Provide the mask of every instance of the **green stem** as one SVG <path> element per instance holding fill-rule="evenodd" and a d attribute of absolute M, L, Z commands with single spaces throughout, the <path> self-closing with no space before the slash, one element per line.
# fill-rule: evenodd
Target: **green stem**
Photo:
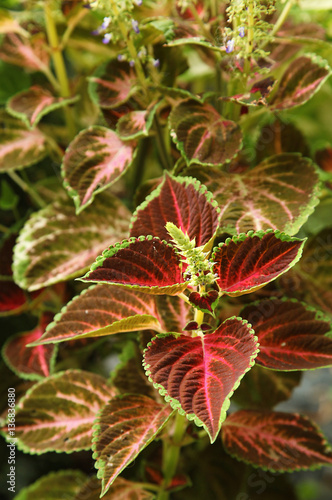
<path fill-rule="evenodd" d="M 169 494 L 166 490 L 170 485 L 173 477 L 174 477 L 178 464 L 180 453 L 182 441 L 187 428 L 187 420 L 184 416 L 177 412 L 175 420 L 175 425 L 173 434 L 171 442 L 165 441 L 164 442 L 163 467 L 162 467 L 164 478 L 163 482 L 160 488 L 157 500 L 168 500 Z"/>
<path fill-rule="evenodd" d="M 60 93 L 61 97 L 67 98 L 71 96 L 70 89 L 63 57 L 59 42 L 56 26 L 54 19 L 54 15 L 51 8 L 51 2 L 54 0 L 46 0 L 44 3 L 44 9 L 47 35 L 52 52 L 52 57 L 56 74 L 60 87 Z M 71 138 L 75 137 L 76 130 L 73 116 L 69 107 L 65 105 L 64 110 L 66 123 L 70 137 Z"/>
<path fill-rule="evenodd" d="M 248 15 L 248 23 L 247 40 L 246 57 L 244 63 L 244 73 L 246 76 L 246 78 L 248 78 L 250 71 L 251 61 L 251 57 L 253 50 L 254 28 L 254 7 L 253 0 L 249 0 L 247 9 Z"/>
<path fill-rule="evenodd" d="M 158 147 L 160 159 L 164 169 L 168 170 L 172 170 L 173 166 L 173 164 L 169 155 L 167 151 L 162 131 L 157 116 L 155 116 L 154 119 L 154 126 L 156 133 L 156 139 Z"/>
<path fill-rule="evenodd" d="M 288 1 L 283 9 L 274 26 L 270 34 L 272 38 L 273 38 L 280 29 L 286 20 L 289 14 L 289 13 L 295 2 L 295 0 L 288 0 Z M 269 42 L 270 44 L 270 40 L 266 40 L 259 48 L 264 49 Z"/>
<path fill-rule="evenodd" d="M 42 208 L 46 206 L 45 202 L 44 201 L 34 189 L 28 184 L 18 175 L 17 175 L 15 171 L 9 171 L 8 174 L 11 178 L 23 191 L 28 193 L 38 206 L 40 208 Z"/>

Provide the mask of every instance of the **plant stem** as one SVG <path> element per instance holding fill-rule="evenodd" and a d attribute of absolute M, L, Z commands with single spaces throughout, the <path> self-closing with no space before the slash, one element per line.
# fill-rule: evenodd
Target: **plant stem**
<path fill-rule="evenodd" d="M 162 131 L 157 116 L 155 116 L 154 119 L 154 123 L 156 134 L 156 139 L 159 151 L 159 154 L 161 162 L 165 170 L 172 170 L 173 166 L 173 164 L 169 155 L 166 149 L 166 148 Z"/>
<path fill-rule="evenodd" d="M 175 420 L 175 426 L 173 434 L 171 443 L 164 441 L 163 470 L 164 480 L 158 493 L 157 500 L 168 500 L 169 494 L 166 490 L 170 485 L 176 471 L 180 454 L 181 445 L 187 426 L 187 420 L 184 416 L 177 412 Z"/>
<path fill-rule="evenodd" d="M 250 72 L 251 60 L 251 55 L 253 51 L 254 26 L 254 9 L 253 0 L 249 0 L 247 9 L 248 15 L 248 21 L 247 42 L 246 57 L 244 63 L 244 73 L 246 77 L 247 79 L 248 77 Z"/>
<path fill-rule="evenodd" d="M 270 36 L 274 37 L 286 20 L 292 7 L 295 3 L 294 0 L 288 0 L 276 22 L 272 30 Z M 264 49 L 265 47 L 269 42 L 270 41 L 265 41 L 260 47 L 260 49 Z"/>
<path fill-rule="evenodd" d="M 67 98 L 71 96 L 70 89 L 65 66 L 63 56 L 61 51 L 54 17 L 51 7 L 51 2 L 54 0 L 46 0 L 44 3 L 44 9 L 47 35 L 52 52 L 52 57 L 57 77 L 60 87 L 60 93 L 61 97 Z M 76 131 L 73 116 L 69 107 L 65 105 L 64 110 L 66 122 L 70 138 L 74 138 Z"/>
<path fill-rule="evenodd" d="M 45 202 L 44 201 L 34 189 L 28 184 L 14 171 L 9 171 L 8 174 L 11 178 L 23 191 L 28 193 L 38 206 L 40 208 L 42 208 L 46 206 Z"/>

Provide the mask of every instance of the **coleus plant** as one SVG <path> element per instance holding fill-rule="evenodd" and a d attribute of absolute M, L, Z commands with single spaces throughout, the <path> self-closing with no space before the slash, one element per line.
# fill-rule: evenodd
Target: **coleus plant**
<path fill-rule="evenodd" d="M 63 498 L 93 500 L 99 497 L 148 499 L 189 498 L 248 499 L 252 480 L 242 463 L 258 468 L 268 494 L 295 497 L 292 488 L 278 477 L 279 489 L 273 490 L 274 473 L 332 465 L 332 451 L 318 427 L 307 416 L 273 410 L 300 383 L 300 372 L 332 365 L 331 310 L 331 229 L 323 221 L 320 235 L 310 229 L 310 220 L 330 203 L 330 148 L 317 152 L 315 165 L 303 134 L 282 113 L 308 102 L 330 76 L 330 66 L 323 56 L 329 46 L 319 24 L 283 25 L 294 1 L 286 1 L 281 11 L 275 9 L 275 2 L 250 1 L 157 3 L 124 1 L 61 2 L 62 14 L 50 0 L 41 5 L 46 27 L 29 18 L 7 12 L 0 27 L 3 34 L 0 55 L 5 64 L 26 69 L 33 79 L 9 95 L 2 116 L 3 134 L 0 140 L 0 170 L 8 176 L 3 183 L 2 209 L 11 208 L 17 220 L 8 222 L 0 259 L 2 282 L 0 314 L 7 320 L 24 312 L 39 318 L 28 332 L 25 325 L 5 341 L 2 352 L 7 367 L 16 374 L 13 384 L 18 392 L 14 432 L 18 449 L 31 454 L 92 450 L 98 474 L 90 478 L 78 470 L 62 470 L 43 477 L 17 494 L 17 500 Z M 45 184 L 35 172 L 32 186 L 24 172 L 31 165 L 45 168 Z M 64 191 L 44 160 L 61 165 Z M 29 195 L 21 208 L 15 200 L 15 183 Z M 109 356 L 118 362 L 109 377 L 101 365 Z M 60 42 L 54 14 L 62 21 Z M 198 60 L 205 77 L 194 72 Z M 3 436 L 10 440 L 4 416 Z M 212 89 L 204 78 L 216 78 Z M 91 53 L 101 65 L 91 66 Z M 66 70 L 64 52 L 72 65 Z M 54 74 L 49 63 L 52 53 Z"/>

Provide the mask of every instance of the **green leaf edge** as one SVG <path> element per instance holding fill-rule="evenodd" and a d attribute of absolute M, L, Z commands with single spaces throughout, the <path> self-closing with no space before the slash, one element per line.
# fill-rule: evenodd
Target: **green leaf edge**
<path fill-rule="evenodd" d="M 232 160 L 238 153 L 241 149 L 243 145 L 243 135 L 242 135 L 240 143 L 234 154 L 230 157 L 226 159 L 224 163 L 220 163 L 216 164 L 207 162 L 202 162 L 196 158 L 189 158 L 185 152 L 183 145 L 183 142 L 178 140 L 177 135 L 175 129 L 171 125 L 172 116 L 175 108 L 174 106 L 168 118 L 168 126 L 170 133 L 171 137 L 184 160 L 188 167 L 193 164 L 197 164 L 203 166 L 208 166 L 212 167 L 219 168 L 230 163 Z M 182 100 L 176 104 L 176 107 L 188 101 L 193 100 L 202 105 L 206 104 L 196 97 L 190 98 Z M 223 118 L 222 115 L 219 115 L 220 118 Z M 239 125 L 236 127 L 240 129 Z M 233 122 L 235 125 L 237 123 Z"/>
<path fill-rule="evenodd" d="M 119 128 L 122 123 L 126 117 L 128 115 L 121 116 L 118 121 L 116 125 L 115 131 L 118 136 L 122 141 L 139 139 L 140 138 L 149 136 L 149 132 L 154 120 L 156 113 L 157 110 L 160 105 L 160 102 L 157 102 L 149 111 L 147 115 L 147 119 L 145 123 L 145 126 L 146 130 L 142 130 L 130 135 L 121 135 Z"/>
<path fill-rule="evenodd" d="M 33 237 L 34 226 L 31 228 L 32 223 L 34 225 L 35 220 L 42 216 L 48 215 L 48 211 L 54 206 L 51 204 L 31 214 L 29 219 L 25 223 L 20 232 L 13 249 L 13 262 L 12 266 L 14 282 L 21 288 L 24 290 L 35 291 L 54 284 L 78 277 L 83 272 L 89 268 L 89 266 L 85 266 L 83 268 L 73 272 L 65 277 L 59 278 L 55 276 L 48 280 L 42 283 L 33 284 L 29 284 L 29 281 L 25 275 L 25 273 L 30 262 L 30 258 L 28 256 L 27 250 L 31 243 L 36 241 Z M 24 255 L 24 259 L 20 257 Z"/>
<path fill-rule="evenodd" d="M 300 304 L 307 310 L 315 313 L 315 317 L 314 320 L 323 322 L 328 323 L 330 327 L 330 331 L 323 335 L 323 337 L 326 337 L 332 340 L 332 329 L 331 318 L 320 310 L 306 303 L 295 298 L 290 298 L 286 296 L 280 298 L 276 297 L 270 297 L 269 300 L 273 302 L 273 301 L 278 300 L 284 302 L 291 302 Z M 260 363 L 257 358 L 256 364 L 265 369 L 276 372 L 289 372 L 287 373 L 298 371 L 304 372 L 305 371 L 312 371 L 325 368 L 328 368 L 332 366 L 332 360 L 330 365 L 325 365 L 321 367 L 307 368 L 302 369 L 298 368 L 283 370 L 268 367 Z M 251 303 L 247 304 L 240 310 L 239 315 L 241 315 L 244 309 L 251 306 L 256 306 L 260 304 L 265 299 L 259 299 Z"/>
<path fill-rule="evenodd" d="M 45 486 L 43 485 L 44 481 L 47 486 L 50 478 L 56 478 L 60 475 L 60 481 L 63 474 L 68 475 L 73 474 L 71 475 L 76 475 L 76 479 L 82 481 L 81 488 L 89 477 L 86 474 L 79 470 L 71 469 L 65 469 L 63 470 L 53 471 L 43 476 L 38 479 L 33 483 L 21 489 L 18 493 L 13 500 L 27 500 L 27 495 L 32 493 L 41 486 Z"/>
<path fill-rule="evenodd" d="M 55 315 L 52 322 L 48 324 L 42 337 L 37 341 L 31 343 L 27 345 L 28 347 L 32 346 L 52 344 L 56 344 L 61 342 L 84 338 L 92 338 L 94 337 L 99 338 L 106 335 L 111 334 L 131 332 L 137 330 L 120 330 L 112 331 L 108 332 L 107 330 L 112 330 L 111 326 L 116 325 L 125 324 L 126 321 L 137 316 L 139 316 L 147 320 L 151 318 L 155 319 L 156 325 L 156 331 L 161 331 L 161 326 L 157 318 L 153 316 L 148 314 L 136 315 L 129 316 L 120 320 L 115 321 L 104 327 L 93 330 L 84 334 L 79 334 L 73 337 L 70 337 L 57 340 L 47 340 L 42 341 L 45 334 L 57 324 L 61 320 L 62 316 L 67 310 L 69 306 L 90 291 L 100 285 L 95 284 L 82 291 L 79 295 L 77 295 L 70 300 L 66 305 L 61 308 L 60 312 Z M 138 329 L 145 329 L 142 325 Z M 91 335 L 92 331 L 96 333 L 96 335 Z M 152 329 L 151 325 L 148 329 Z"/>
<path fill-rule="evenodd" d="M 96 260 L 91 266 L 90 270 L 82 277 L 77 279 L 78 281 L 98 283 L 109 283 L 104 281 L 88 280 L 89 274 L 93 271 L 102 266 L 104 260 L 113 256 L 120 250 L 129 246 L 136 241 L 143 241 L 145 240 L 150 241 L 153 239 L 158 239 L 167 246 L 171 247 L 175 250 L 173 245 L 157 237 L 151 235 L 146 236 L 132 237 L 114 245 L 103 251 L 102 255 L 99 255 Z M 139 290 L 145 293 L 156 295 L 177 295 L 185 290 L 188 286 L 188 282 L 179 283 L 162 287 L 154 286 L 151 287 L 138 285 L 122 284 L 110 282 L 109 284 Z M 179 266 L 182 264 L 179 260 Z"/>
<path fill-rule="evenodd" d="M 96 125 L 92 125 L 80 131 L 70 143 L 66 149 L 64 156 L 62 161 L 60 170 L 63 181 L 63 185 L 67 192 L 69 196 L 73 199 L 75 207 L 75 212 L 77 216 L 87 207 L 92 204 L 97 194 L 101 193 L 107 189 L 121 178 L 126 172 L 130 167 L 135 159 L 137 153 L 137 149 L 133 144 L 132 151 L 132 158 L 124 170 L 114 179 L 98 188 L 93 191 L 90 198 L 86 203 L 82 205 L 78 191 L 72 187 L 66 179 L 66 173 L 64 169 L 64 159 L 67 153 L 71 150 L 73 142 L 79 140 L 77 139 L 87 132 L 92 130 L 97 132 L 99 130 L 104 131 L 109 134 L 110 132 L 114 133 L 123 143 L 123 140 L 119 137 L 115 131 L 103 126 Z M 129 147 L 125 143 L 124 146 Z"/>
<path fill-rule="evenodd" d="M 171 406 L 173 409 L 178 411 L 181 415 L 186 417 L 189 421 L 193 421 L 198 426 L 204 428 L 210 439 L 211 444 L 213 444 L 219 435 L 222 424 L 226 418 L 226 413 L 230 405 L 230 399 L 235 391 L 239 386 L 242 379 L 247 372 L 254 366 L 256 357 L 257 357 L 259 350 L 259 343 L 254 331 L 251 327 L 250 323 L 240 317 L 232 316 L 223 322 L 222 324 L 229 320 L 234 319 L 238 320 L 244 325 L 248 325 L 249 331 L 256 343 L 256 350 L 250 358 L 249 365 L 240 378 L 235 383 L 232 390 L 226 397 L 220 411 L 219 426 L 219 430 L 214 439 L 211 435 L 205 425 L 194 413 L 188 414 L 183 410 L 179 401 L 178 400 L 167 395 L 167 392 L 161 384 L 154 383 L 151 377 L 150 366 L 145 360 L 145 354 L 150 346 L 151 346 L 154 339 L 166 337 L 170 335 L 178 337 L 182 334 L 169 332 L 170 333 L 162 333 L 155 336 L 147 345 L 143 352 L 143 366 L 146 374 L 149 380 L 153 385 Z M 212 335 L 215 332 L 211 332 Z"/>
<path fill-rule="evenodd" d="M 25 334 L 25 333 L 29 333 L 34 330 L 24 332 L 20 332 L 8 338 L 2 347 L 1 351 L 2 357 L 9 369 L 10 369 L 17 375 L 21 378 L 26 380 L 30 380 L 34 381 L 45 380 L 49 376 L 53 376 L 54 372 L 55 364 L 58 351 L 58 346 L 54 345 L 54 348 L 50 359 L 49 366 L 49 375 L 47 376 L 43 376 L 39 374 L 35 373 L 28 374 L 17 369 L 10 361 L 5 352 L 8 345 L 12 340 L 17 338 Z M 33 346 L 41 344 L 31 344 L 33 343 L 25 345 L 27 347 Z"/>
<path fill-rule="evenodd" d="M 164 177 L 160 184 L 154 189 L 136 209 L 131 218 L 129 226 L 129 232 L 131 232 L 132 228 L 138 217 L 140 211 L 145 209 L 149 204 L 152 201 L 159 196 L 167 177 L 180 184 L 185 185 L 185 189 L 190 185 L 194 186 L 199 195 L 205 195 L 207 202 L 211 204 L 213 208 L 217 211 L 218 215 L 218 228 L 220 223 L 220 217 L 221 211 L 216 200 L 214 198 L 213 194 L 207 189 L 205 185 L 198 180 L 194 178 L 189 176 L 185 177 L 177 177 L 165 171 L 163 177 Z"/>
<path fill-rule="evenodd" d="M 50 452 L 70 454 L 78 451 L 91 450 L 91 445 L 89 446 L 65 451 L 52 448 L 47 449 L 40 451 L 32 451 L 28 446 L 23 443 L 19 437 L 16 437 L 16 440 L 15 444 L 19 450 L 25 453 L 32 455 L 41 455 L 45 453 Z M 24 396 L 20 399 L 18 403 L 15 407 L 16 412 L 21 409 L 23 404 L 28 397 L 30 397 L 31 392 L 40 385 L 44 383 L 48 379 L 42 379 L 28 389 Z M 51 376 L 54 379 L 59 378 L 65 374 L 74 372 L 87 373 L 98 376 L 104 379 L 104 377 L 98 374 L 84 370 L 78 369 L 70 369 L 59 372 L 57 372 Z M 12 439 L 4 430 L 0 429 L 0 434 L 5 438 L 6 442 Z M 110 398 L 113 396 L 110 392 Z M 107 379 L 104 380 L 107 382 Z"/>
<path fill-rule="evenodd" d="M 307 238 L 302 239 L 291 236 L 285 233 L 278 230 L 269 229 L 265 231 L 261 230 L 257 231 L 251 230 L 246 233 L 241 233 L 232 237 L 227 238 L 225 242 L 220 243 L 216 248 L 215 246 L 212 256 L 212 261 L 213 261 L 219 248 L 226 246 L 232 241 L 235 243 L 242 242 L 248 237 L 254 238 L 252 237 L 258 236 L 260 240 L 267 234 L 274 233 L 275 236 L 283 242 L 286 241 L 292 241 L 290 242 L 298 241 L 303 242 L 298 250 L 297 255 L 288 268 L 283 271 L 274 278 L 268 281 L 262 285 L 257 286 L 248 288 L 240 291 L 235 291 L 228 293 L 225 291 L 221 290 L 222 293 L 229 296 L 239 296 L 248 292 L 262 287 L 273 281 L 286 272 L 288 272 L 300 259 L 302 255 L 303 248 Z"/>
<path fill-rule="evenodd" d="M 309 467 L 299 467 L 293 468 L 277 469 L 269 468 L 266 466 L 258 465 L 260 466 L 254 464 L 250 461 L 238 458 L 235 454 L 231 454 L 228 450 L 224 444 L 222 434 L 221 432 L 221 438 L 224 448 L 228 455 L 240 462 L 246 463 L 247 465 L 251 465 L 252 467 L 261 469 L 265 471 L 268 471 L 276 473 L 284 473 L 288 472 L 290 473 L 301 470 L 315 470 L 320 468 L 324 466 L 329 466 L 329 463 L 323 464 L 313 465 Z M 331 450 L 329 443 L 325 436 L 317 424 L 307 417 L 298 413 L 283 412 L 281 413 L 289 414 L 302 417 L 309 421 L 312 426 L 316 428 L 318 435 L 323 438 L 323 443 L 328 449 L 328 451 Z M 274 411 L 273 409 L 269 411 Z"/>
<path fill-rule="evenodd" d="M 15 165 L 14 167 L 6 168 L 1 168 L 0 166 L 0 174 L 4 174 L 8 172 L 19 170 L 29 167 L 36 164 L 42 160 L 46 157 L 48 152 L 47 149 L 47 140 L 46 135 L 42 134 L 44 136 L 43 149 L 42 151 L 38 151 L 38 154 L 35 154 L 33 158 L 29 161 L 27 163 L 26 159 L 23 164 Z M 27 129 L 23 128 L 25 129 L 19 129 L 28 132 L 32 130 L 31 129 Z M 11 129 L 11 130 L 15 131 L 17 129 Z"/>
<path fill-rule="evenodd" d="M 102 481 L 102 491 L 101 496 L 105 494 L 116 479 L 119 475 L 132 461 L 136 459 L 139 454 L 150 444 L 165 426 L 171 417 L 176 412 L 171 411 L 160 428 L 156 432 L 146 443 L 133 457 L 133 458 L 120 469 L 116 477 L 114 477 L 113 481 L 106 485 L 103 476 L 103 470 L 106 464 L 104 463 L 99 467 L 100 460 L 97 455 L 96 446 L 98 440 L 100 429 L 99 419 L 103 410 L 102 408 L 98 413 L 96 417 L 95 422 L 92 427 L 93 432 L 92 439 L 92 452 L 93 450 L 92 458 L 96 461 L 94 465 L 97 470 L 97 478 Z M 130 395 L 126 393 L 127 394 L 118 394 L 111 399 L 121 399 L 125 398 Z M 161 406 L 163 405 L 154 400 L 150 397 L 145 395 L 140 395 L 142 396 L 153 401 L 153 402 Z M 138 394 L 132 394 L 136 396 Z"/>
<path fill-rule="evenodd" d="M 273 96 L 270 102 L 269 108 L 271 111 L 280 112 L 298 107 L 305 104 L 319 91 L 322 86 L 331 75 L 332 74 L 332 70 L 330 66 L 326 60 L 317 54 L 313 53 L 305 53 L 298 58 L 305 57 L 311 60 L 312 63 L 316 64 L 321 68 L 326 69 L 327 74 L 322 80 L 313 93 L 305 102 L 299 103 L 292 106 L 279 108 L 274 106 L 274 102 L 278 95 L 279 87 L 276 92 Z M 287 72 L 289 68 L 287 68 L 281 76 L 280 81 L 284 77 Z"/>
<path fill-rule="evenodd" d="M 15 94 L 7 101 L 5 110 L 11 115 L 16 118 L 20 119 L 28 128 L 28 129 L 33 130 L 37 125 L 42 118 L 49 113 L 55 110 L 70 104 L 72 104 L 80 100 L 80 96 L 78 95 L 68 98 L 61 98 L 62 100 L 54 103 L 46 107 L 38 114 L 34 124 L 31 124 L 25 113 L 14 110 L 10 106 L 12 99 L 18 96 L 27 92 L 27 90 L 19 92 Z"/>

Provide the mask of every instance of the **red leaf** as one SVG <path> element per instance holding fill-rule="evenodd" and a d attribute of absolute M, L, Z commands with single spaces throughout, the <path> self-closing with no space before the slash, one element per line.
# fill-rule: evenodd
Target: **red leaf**
<path fill-rule="evenodd" d="M 319 312 L 308 306 L 293 300 L 284 300 L 275 299 L 271 300 L 264 300 L 246 307 L 241 312 L 241 317 L 248 320 L 252 325 L 260 343 L 260 352 L 257 358 L 256 362 L 267 368 L 279 370 L 302 370 L 318 368 L 332 365 L 332 338 L 325 335 L 331 332 L 330 321 Z"/>
<path fill-rule="evenodd" d="M 102 494 L 106 493 L 113 482 L 123 469 L 129 465 L 136 457 L 154 438 L 168 419 L 172 412 L 168 406 L 164 406 L 145 396 L 139 395 L 125 395 L 112 398 L 102 411 L 95 427 L 93 441 L 94 457 L 97 461 L 96 466 L 99 470 L 98 477 L 102 479 Z"/>
<path fill-rule="evenodd" d="M 23 378 L 32 380 L 49 376 L 53 367 L 56 350 L 55 346 L 47 346 L 25 347 L 30 343 L 39 339 L 44 331 L 47 324 L 51 321 L 52 315 L 45 314 L 36 328 L 31 331 L 23 333 L 13 336 L 4 344 L 2 352 L 4 358 L 8 366 L 16 373 Z"/>
<path fill-rule="evenodd" d="M 166 173 L 163 183 L 148 196 L 146 200 L 136 211 L 132 219 L 131 236 L 149 235 L 158 236 L 161 240 L 171 241 L 171 237 L 166 230 L 165 226 L 167 222 L 171 222 L 181 229 L 184 233 L 188 233 L 190 239 L 196 238 L 196 246 L 201 246 L 208 242 L 217 229 L 219 222 L 219 210 L 216 203 L 212 201 L 212 195 L 199 182 L 189 178 L 175 178 Z"/>
<path fill-rule="evenodd" d="M 277 471 L 289 471 L 312 468 L 332 464 L 332 451 L 326 445 L 325 440 L 315 425 L 307 418 L 296 414 L 268 411 L 242 410 L 229 416 L 223 426 L 222 439 L 227 452 L 239 459 L 261 468 Z"/>
<path fill-rule="evenodd" d="M 137 239 L 125 240 L 121 243 L 104 251 L 92 266 L 91 269 L 81 280 L 90 282 L 107 283 L 130 286 L 138 289 L 145 293 L 175 295 L 182 293 L 188 285 L 184 280 L 181 271 L 181 263 L 179 258 L 172 245 L 164 243 L 158 238 L 146 237 L 142 237 Z"/>
<path fill-rule="evenodd" d="M 273 280 L 291 268 L 299 259 L 301 255 L 304 241 L 296 238 L 292 238 L 278 231 L 274 232 L 270 231 L 265 232 L 261 231 L 255 233 L 251 231 L 246 234 L 242 234 L 232 239 L 228 239 L 215 250 L 212 259 L 215 263 L 214 268 L 214 272 L 218 274 L 217 282 L 222 292 L 228 295 L 239 295 L 256 290 Z"/>
<path fill-rule="evenodd" d="M 192 338 L 182 335 L 178 337 L 172 334 L 159 335 L 152 340 L 145 351 L 144 362 L 146 373 L 154 384 L 171 404 L 173 408 L 184 412 L 189 420 L 194 420 L 197 425 L 203 426 L 210 436 L 211 442 L 215 441 L 229 406 L 229 398 L 237 387 L 244 374 L 250 369 L 257 354 L 257 344 L 249 325 L 239 318 L 230 318 L 221 325 L 214 332 Z"/>
<path fill-rule="evenodd" d="M 206 294 L 201 294 L 198 292 L 192 292 L 189 296 L 189 301 L 195 306 L 201 310 L 205 312 L 212 312 L 212 308 L 213 304 L 215 304 L 218 298 L 218 293 L 215 289 L 210 291 L 205 293 Z"/>

